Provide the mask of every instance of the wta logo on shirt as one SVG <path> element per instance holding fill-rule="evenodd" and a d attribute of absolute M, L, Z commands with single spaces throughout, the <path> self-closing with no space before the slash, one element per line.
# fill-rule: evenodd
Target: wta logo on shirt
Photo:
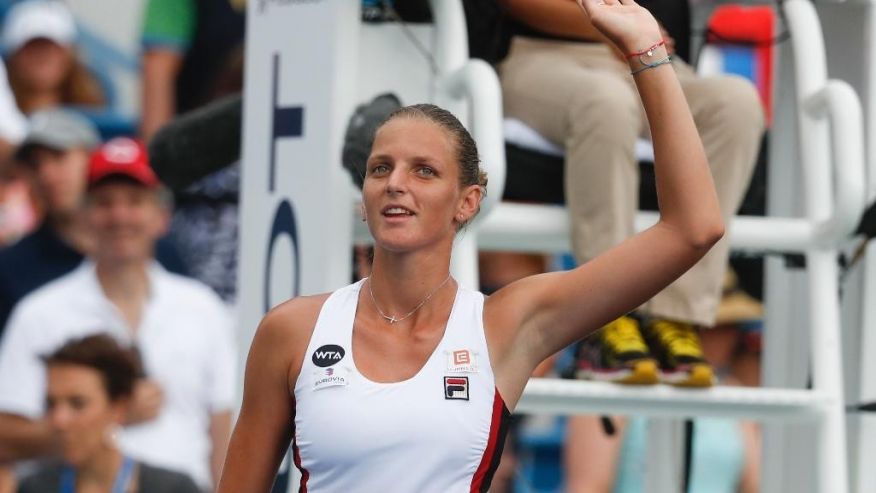
<path fill-rule="evenodd" d="M 340 346 L 331 344 L 333 345 L 324 345 L 315 350 L 312 356 L 312 361 L 314 365 L 322 368 L 329 367 L 341 361 L 345 355 L 345 350 Z"/>
<path fill-rule="evenodd" d="M 469 401 L 469 380 L 467 376 L 459 377 L 454 377 L 444 376 L 444 396 L 446 400 L 462 400 Z"/>

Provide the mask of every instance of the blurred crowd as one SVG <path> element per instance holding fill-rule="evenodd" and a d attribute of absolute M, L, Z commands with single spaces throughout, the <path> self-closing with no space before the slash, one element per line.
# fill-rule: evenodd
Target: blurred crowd
<path fill-rule="evenodd" d="M 0 5 L 0 409 L 0 492 L 85 491 L 212 492 L 220 473 L 232 423 L 238 371 L 234 334 L 240 165 L 235 162 L 178 191 L 165 188 L 151 168 L 146 143 L 173 117 L 243 89 L 244 0 L 144 0 L 140 20 L 140 112 L 134 120 L 117 112 L 112 78 L 84 56 L 81 23 L 63 0 L 19 0 Z M 563 180 L 552 190 L 525 189 L 514 198 L 532 201 L 551 193 L 568 206 L 571 220 L 571 255 L 563 257 L 482 252 L 481 288 L 486 294 L 525 276 L 587 261 L 634 233 L 634 217 L 640 206 L 640 165 L 634 153 L 635 141 L 649 133 L 623 54 L 611 51 L 591 26 L 583 25 L 574 0 L 462 0 L 468 14 L 471 52 L 494 65 L 502 83 L 505 112 L 563 150 L 564 157 L 545 161 Z M 693 270 L 639 310 L 613 322 L 578 345 L 544 364 L 536 376 L 559 375 L 638 385 L 662 383 L 704 388 L 715 384 L 758 385 L 760 307 L 727 268 L 729 253 L 726 239 Z M 763 109 L 753 84 L 737 76 L 700 77 L 690 65 L 690 20 L 686 0 L 656 0 L 642 3 L 658 17 L 711 164 L 725 217 L 738 211 L 753 173 L 765 125 Z M 645 457 L 645 420 L 624 417 L 570 417 L 563 436 L 565 487 L 570 491 L 641 491 Z M 693 480 L 709 491 L 756 491 L 759 431 L 747 423 L 702 420 L 696 423 L 703 462 L 694 454 Z M 428 1 L 363 1 L 363 22 L 428 22 Z M 519 469 L 514 447 L 509 447 L 492 491 L 511 491 Z M 357 275 L 368 275 L 367 251 L 359 247 Z M 509 153 L 509 176 L 518 161 Z"/>
<path fill-rule="evenodd" d="M 243 6 L 224 2 L 150 0 L 143 2 L 140 65 L 142 113 L 130 122 L 113 105 L 112 78 L 86 56 L 83 27 L 67 3 L 57 0 L 24 0 L 7 5 L 2 13 L 0 86 L 0 348 L 0 491 L 141 491 L 210 492 L 218 480 L 230 432 L 237 377 L 233 322 L 238 174 L 235 168 L 209 177 L 185 190 L 172 192 L 164 188 L 151 168 L 146 144 L 155 132 L 175 115 L 242 88 Z"/>

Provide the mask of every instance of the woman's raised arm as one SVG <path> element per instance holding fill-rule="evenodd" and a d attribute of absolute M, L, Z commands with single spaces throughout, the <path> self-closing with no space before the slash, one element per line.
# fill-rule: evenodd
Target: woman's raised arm
<path fill-rule="evenodd" d="M 630 66 L 649 122 L 655 153 L 655 169 L 661 218 L 655 226 L 627 240 L 572 271 L 534 276 L 514 283 L 499 291 L 488 300 L 485 310 L 488 332 L 499 365 L 507 364 L 513 381 L 525 381 L 525 369 L 597 328 L 645 302 L 693 266 L 723 235 L 724 227 L 716 193 L 704 151 L 687 103 L 661 40 L 661 30 L 651 14 L 631 0 L 578 0 L 594 25 L 624 53 L 629 53 Z"/>

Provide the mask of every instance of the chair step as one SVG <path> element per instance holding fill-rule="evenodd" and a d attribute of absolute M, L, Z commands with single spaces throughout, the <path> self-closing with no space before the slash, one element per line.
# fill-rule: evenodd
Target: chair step
<path fill-rule="evenodd" d="M 823 392 L 808 390 L 719 386 L 706 389 L 684 389 L 664 385 L 644 386 L 630 386 L 601 382 L 584 381 L 544 378 L 530 380 L 515 411 L 519 413 L 546 414 L 615 414 L 669 417 L 685 417 L 706 416 L 761 420 L 812 420 L 823 414 L 835 401 L 833 397 Z"/>

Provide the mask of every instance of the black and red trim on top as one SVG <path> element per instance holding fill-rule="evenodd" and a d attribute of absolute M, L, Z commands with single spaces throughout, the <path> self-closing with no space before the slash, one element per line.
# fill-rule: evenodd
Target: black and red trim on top
<path fill-rule="evenodd" d="M 470 489 L 470 493 L 487 493 L 499 464 L 504 446 L 510 422 L 511 414 L 497 388 L 495 391 L 489 437 L 482 459 L 473 477 Z"/>
<path fill-rule="evenodd" d="M 300 450 L 297 443 L 295 423 L 296 407 L 296 402 L 293 395 L 292 402 L 292 438 L 293 460 L 295 466 L 299 471 L 301 476 L 299 488 L 299 493 L 307 493 L 308 490 L 307 483 L 309 479 L 309 471 L 301 465 L 301 461 Z"/>

